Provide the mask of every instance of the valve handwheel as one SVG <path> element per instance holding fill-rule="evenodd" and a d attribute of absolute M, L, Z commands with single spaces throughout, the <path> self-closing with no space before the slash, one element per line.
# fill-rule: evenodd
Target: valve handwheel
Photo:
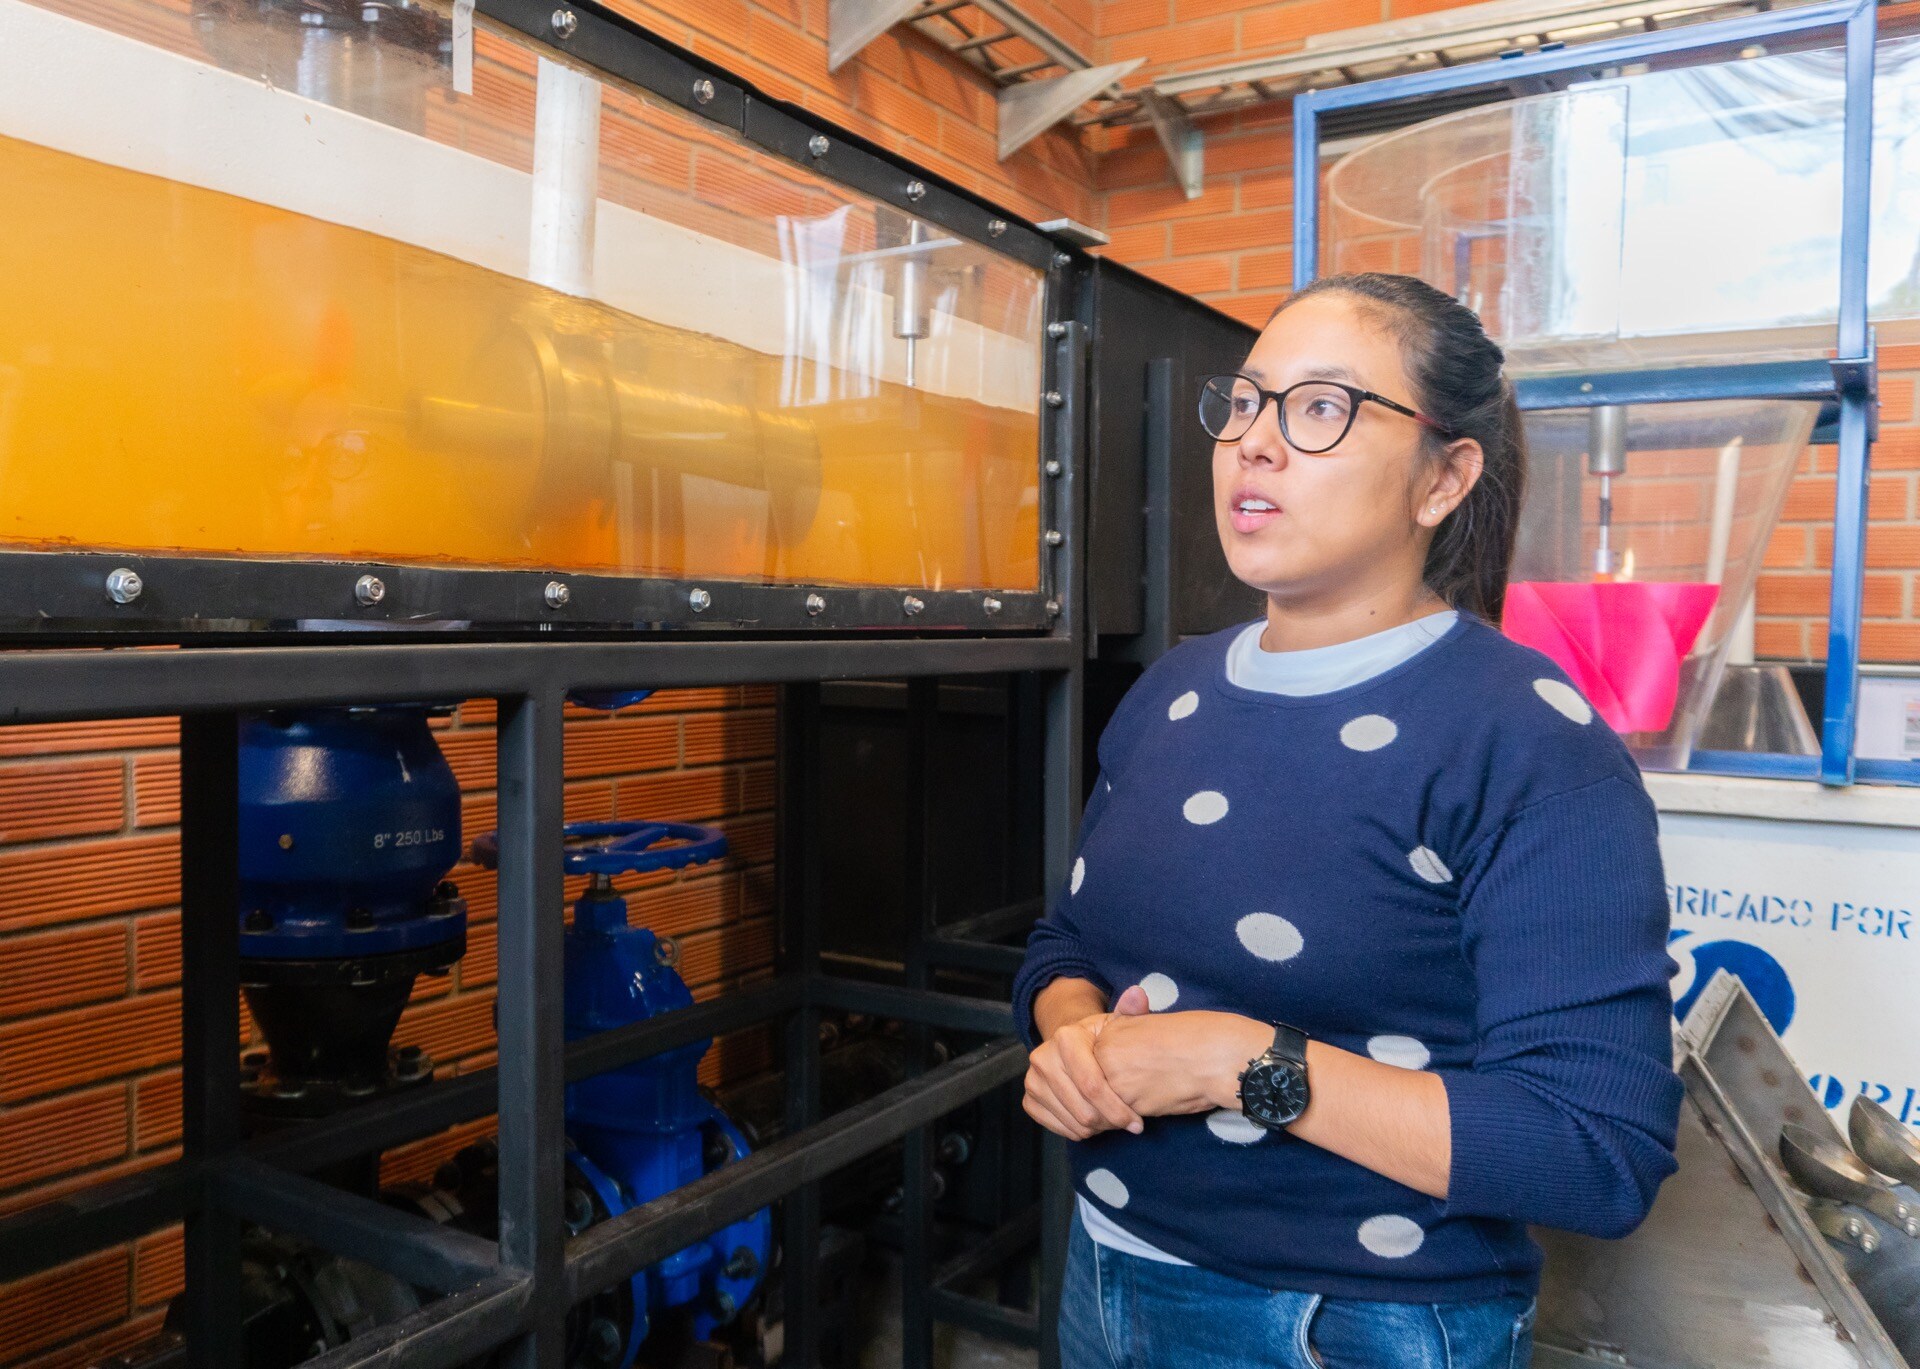
<path fill-rule="evenodd" d="M 727 853 L 727 836 L 717 828 L 695 824 L 670 822 L 603 821 L 566 824 L 562 834 L 566 845 L 564 869 L 570 875 L 635 873 L 679 869 L 720 859 Z M 487 868 L 498 867 L 498 832 L 477 837 L 473 844 L 473 860 Z"/>

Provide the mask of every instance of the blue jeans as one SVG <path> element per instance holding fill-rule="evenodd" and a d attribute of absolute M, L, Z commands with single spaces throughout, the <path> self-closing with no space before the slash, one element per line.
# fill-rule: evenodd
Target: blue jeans
<path fill-rule="evenodd" d="M 1534 1301 L 1512 1297 L 1465 1303 L 1397 1303 L 1271 1290 L 1205 1269 L 1150 1261 L 1095 1244 L 1075 1215 L 1059 1319 L 1063 1369 L 1526 1369 L 1531 1357 Z"/>

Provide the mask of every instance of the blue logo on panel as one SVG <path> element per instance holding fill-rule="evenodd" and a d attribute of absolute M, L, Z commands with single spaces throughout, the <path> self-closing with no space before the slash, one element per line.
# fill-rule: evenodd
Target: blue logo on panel
<path fill-rule="evenodd" d="M 1688 985 L 1673 1007 L 1676 1017 L 1683 1018 L 1717 970 L 1725 969 L 1740 979 L 1775 1032 L 1784 1034 L 1795 1013 L 1795 996 L 1787 974 L 1778 961 L 1761 948 L 1734 939 L 1693 943 L 1691 931 L 1681 930 L 1670 933 L 1669 950 L 1681 967 L 1681 980 Z M 1687 969 L 1693 972 L 1688 982 Z"/>

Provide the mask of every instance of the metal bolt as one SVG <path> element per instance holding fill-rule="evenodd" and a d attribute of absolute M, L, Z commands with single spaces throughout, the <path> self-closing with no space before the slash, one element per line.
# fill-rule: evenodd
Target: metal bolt
<path fill-rule="evenodd" d="M 131 568 L 121 567 L 111 572 L 106 579 L 105 585 L 108 596 L 115 603 L 124 605 L 132 603 L 141 596 L 144 586 L 141 576 Z"/>
<path fill-rule="evenodd" d="M 374 606 L 385 598 L 386 588 L 383 581 L 378 577 L 368 574 L 358 578 L 354 586 L 355 599 L 361 606 Z"/>
<path fill-rule="evenodd" d="M 1043 400 L 1048 407 L 1058 408 L 1064 404 L 1064 396 L 1058 390 L 1049 390 L 1044 393 Z"/>
<path fill-rule="evenodd" d="M 734 1250 L 723 1268 L 723 1272 L 727 1277 L 735 1279 L 750 1279 L 759 1272 L 759 1261 L 754 1251 L 748 1247 L 742 1245 Z"/>
<path fill-rule="evenodd" d="M 543 594 L 544 601 L 549 608 L 557 610 L 566 606 L 570 600 L 570 589 L 565 583 L 558 581 L 549 581 L 545 587 Z"/>
<path fill-rule="evenodd" d="M 1008 225 L 1004 219 L 998 218 L 991 218 L 986 225 L 989 236 L 997 238 L 1006 232 Z"/>
<path fill-rule="evenodd" d="M 656 939 L 655 948 L 655 957 L 658 964 L 670 968 L 680 961 L 680 949 L 676 940 L 663 936 Z"/>
<path fill-rule="evenodd" d="M 1049 617 L 1057 617 L 1061 611 L 1061 607 L 1060 602 L 1056 599 L 1048 599 L 1045 605 L 1046 612 Z"/>
<path fill-rule="evenodd" d="M 577 16 L 573 11 L 564 8 L 553 11 L 550 20 L 550 26 L 555 35 L 562 40 L 570 39 L 577 30 L 578 24 Z"/>
<path fill-rule="evenodd" d="M 1044 466 L 1045 474 L 1051 478 L 1058 478 L 1063 472 L 1062 462 L 1056 460 L 1048 460 Z"/>
<path fill-rule="evenodd" d="M 1057 267 L 1064 267 L 1070 264 L 1071 258 L 1069 254 L 1063 251 L 1055 254 L 1053 260 L 1053 264 Z"/>
<path fill-rule="evenodd" d="M 711 604 L 711 594 L 703 588 L 694 588 L 689 592 L 688 601 L 691 608 L 696 613 L 705 611 Z"/>
<path fill-rule="evenodd" d="M 993 596 L 986 596 L 982 601 L 982 609 L 988 616 L 997 615 L 1002 609 L 1003 605 L 1001 600 Z"/>
<path fill-rule="evenodd" d="M 1590 392 L 1593 390 L 1593 386 L 1591 382 L 1583 382 L 1580 387 L 1582 392 Z"/>
<path fill-rule="evenodd" d="M 1065 322 L 1055 321 L 1047 325 L 1047 335 L 1053 339 L 1065 338 L 1069 328 Z"/>
<path fill-rule="evenodd" d="M 916 596 L 909 594 L 904 597 L 902 603 L 903 610 L 906 615 L 911 616 L 919 614 L 925 607 L 924 602 Z"/>
<path fill-rule="evenodd" d="M 816 158 L 824 157 L 829 150 L 831 145 L 829 140 L 824 134 L 815 134 L 809 139 L 808 146 L 809 153 Z"/>
<path fill-rule="evenodd" d="M 1064 534 L 1058 529 L 1049 529 L 1044 534 L 1043 541 L 1050 547 L 1059 547 L 1064 541 Z"/>
<path fill-rule="evenodd" d="M 587 1329 L 587 1349 L 592 1363 L 615 1364 L 621 1359 L 624 1346 L 624 1340 L 617 1325 L 610 1318 L 600 1317 L 594 1319 Z"/>
<path fill-rule="evenodd" d="M 590 1197 L 584 1190 L 577 1188 L 568 1188 L 565 1193 L 563 1208 L 563 1218 L 572 1233 L 578 1235 L 592 1223 L 593 1209 Z"/>
<path fill-rule="evenodd" d="M 912 202 L 917 202 L 925 197 L 928 189 L 923 181 L 915 179 L 909 181 L 905 188 L 905 194 L 907 199 Z"/>
<path fill-rule="evenodd" d="M 693 83 L 692 92 L 697 103 L 704 105 L 712 101 L 715 96 L 715 86 L 711 79 L 705 78 L 700 78 Z"/>
<path fill-rule="evenodd" d="M 724 1322 L 732 1319 L 737 1310 L 737 1303 L 733 1296 L 725 1290 L 716 1290 L 713 1299 L 713 1307 L 717 1320 Z"/>
<path fill-rule="evenodd" d="M 826 604 L 824 597 L 816 593 L 809 593 L 805 600 L 805 608 L 808 616 L 817 616 L 825 610 Z"/>

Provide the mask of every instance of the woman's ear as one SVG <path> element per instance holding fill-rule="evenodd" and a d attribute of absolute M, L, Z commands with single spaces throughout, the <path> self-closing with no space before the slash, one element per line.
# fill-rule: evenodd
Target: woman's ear
<path fill-rule="evenodd" d="M 1423 490 L 1415 491 L 1421 495 L 1415 510 L 1415 521 L 1422 526 L 1435 528 L 1464 501 L 1483 473 L 1485 465 L 1484 452 L 1479 442 L 1469 437 L 1451 442 L 1430 468 L 1430 474 Z"/>

